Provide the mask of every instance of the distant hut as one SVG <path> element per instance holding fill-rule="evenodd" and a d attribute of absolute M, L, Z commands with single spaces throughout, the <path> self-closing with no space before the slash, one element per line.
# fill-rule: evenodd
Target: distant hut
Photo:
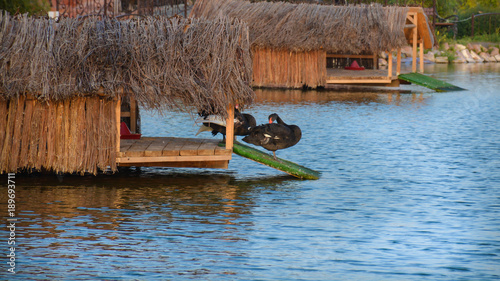
<path fill-rule="evenodd" d="M 414 49 L 414 61 L 416 62 L 417 43 L 426 48 L 432 48 L 433 39 L 424 14 L 421 8 L 372 5 L 341 6 L 306 4 L 294 4 L 282 2 L 252 2 L 240 0 L 197 0 L 191 12 L 191 17 L 202 18 L 213 18 L 221 15 L 240 19 L 249 25 L 253 60 L 253 86 L 296 88 L 305 86 L 316 87 L 339 83 L 352 83 L 356 84 L 373 83 L 392 84 L 398 77 L 393 74 L 392 59 L 389 63 L 389 69 L 384 71 L 378 69 L 378 53 L 399 50 L 410 42 Z M 344 67 L 349 65 L 354 59 L 371 71 L 345 72 Z M 401 64 L 400 56 L 398 56 L 398 72 Z M 420 69 L 423 73 L 423 63 Z"/>
<path fill-rule="evenodd" d="M 177 108 L 189 112 L 201 110 L 231 119 L 235 103 L 250 104 L 255 96 L 250 86 L 251 76 L 251 62 L 247 26 L 238 21 L 221 18 L 211 20 L 150 17 L 123 21 L 108 18 L 66 19 L 58 21 L 24 16 L 14 17 L 3 13 L 0 17 L 0 118 L 0 173 L 21 171 L 45 170 L 57 172 L 96 173 L 100 170 L 116 171 L 117 166 L 142 166 L 207 167 L 225 168 L 231 158 L 232 140 L 229 126 L 226 147 L 218 147 L 216 140 L 163 138 L 142 138 L 138 140 L 120 140 L 120 101 L 133 99 L 144 108 L 155 109 Z"/>

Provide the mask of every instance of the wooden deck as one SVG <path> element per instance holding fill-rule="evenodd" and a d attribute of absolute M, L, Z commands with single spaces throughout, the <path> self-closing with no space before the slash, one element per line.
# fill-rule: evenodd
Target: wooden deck
<path fill-rule="evenodd" d="M 379 84 L 385 86 L 399 86 L 399 81 L 395 71 L 394 70 L 391 77 L 388 76 L 388 69 L 377 69 L 353 70 L 337 69 L 327 68 L 326 84 Z"/>
<path fill-rule="evenodd" d="M 224 147 L 218 147 L 219 141 L 211 139 L 183 138 L 163 137 L 144 137 L 140 139 L 124 139 L 120 140 L 120 151 L 117 157 L 117 166 L 153 166 L 176 167 L 209 168 L 220 168 L 227 169 L 228 163 L 232 156 L 232 150 Z"/>

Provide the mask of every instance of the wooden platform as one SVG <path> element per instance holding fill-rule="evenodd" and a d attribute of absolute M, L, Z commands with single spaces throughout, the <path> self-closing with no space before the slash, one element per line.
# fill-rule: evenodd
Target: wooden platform
<path fill-rule="evenodd" d="M 397 75 L 393 70 L 393 75 L 389 78 L 387 69 L 375 69 L 355 70 L 337 69 L 327 68 L 326 84 L 379 84 L 382 86 L 399 86 L 399 81 Z"/>
<path fill-rule="evenodd" d="M 132 139 L 124 139 L 120 140 L 120 151 L 117 157 L 117 166 L 153 166 L 176 167 L 209 168 L 220 168 L 227 169 L 228 163 L 232 156 L 232 150 L 218 146 L 220 140 L 189 138 L 157 137 L 144 137 L 136 140 Z"/>

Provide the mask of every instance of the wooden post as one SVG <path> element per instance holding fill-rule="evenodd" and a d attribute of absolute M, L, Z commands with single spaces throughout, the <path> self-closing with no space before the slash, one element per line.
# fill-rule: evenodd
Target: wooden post
<path fill-rule="evenodd" d="M 393 64 L 392 51 L 393 50 L 389 51 L 388 56 L 388 76 L 391 80 L 392 78 Z"/>
<path fill-rule="evenodd" d="M 234 137 L 234 105 L 230 104 L 229 103 L 227 110 L 228 116 L 226 120 L 226 149 L 230 149 L 231 150 L 233 149 Z"/>
<path fill-rule="evenodd" d="M 424 43 L 423 39 L 421 39 L 419 44 L 420 50 L 420 55 L 419 53 L 420 61 L 420 73 L 424 73 Z"/>
<path fill-rule="evenodd" d="M 396 70 L 396 74 L 398 77 L 401 72 L 401 48 L 398 48 L 397 51 L 397 63 Z"/>
<path fill-rule="evenodd" d="M 137 133 L 137 103 L 135 99 L 131 97 L 129 98 L 130 104 L 130 129 L 132 133 Z"/>
<path fill-rule="evenodd" d="M 417 29 L 417 14 L 415 13 L 413 13 L 413 17 L 415 26 L 413 29 L 413 33 L 412 52 L 412 72 L 416 72 L 417 70 L 417 42 L 418 38 Z"/>
<path fill-rule="evenodd" d="M 121 98 L 118 96 L 117 98 L 115 110 L 116 130 L 116 147 L 115 147 L 117 154 L 116 152 L 116 157 L 119 157 L 120 147 L 121 123 L 120 121 L 121 113 Z"/>

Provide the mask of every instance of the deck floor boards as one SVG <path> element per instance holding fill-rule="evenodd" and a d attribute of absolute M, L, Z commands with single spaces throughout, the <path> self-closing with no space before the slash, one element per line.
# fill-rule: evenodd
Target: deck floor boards
<path fill-rule="evenodd" d="M 174 156 L 200 156 L 223 155 L 231 155 L 232 151 L 218 146 L 219 142 L 220 141 L 207 139 L 185 138 L 159 137 L 152 138 L 150 137 L 144 137 L 140 139 L 122 139 L 120 143 L 120 152 L 119 156 L 123 158 L 128 157 L 151 157 Z"/>
<path fill-rule="evenodd" d="M 351 70 L 332 68 L 327 68 L 327 73 L 326 78 L 327 84 L 334 83 L 362 83 L 360 84 L 369 83 L 385 83 L 393 81 L 398 79 L 396 74 L 396 70 L 394 69 L 391 77 L 387 77 L 388 71 L 387 69 L 375 69 L 355 70 Z"/>

